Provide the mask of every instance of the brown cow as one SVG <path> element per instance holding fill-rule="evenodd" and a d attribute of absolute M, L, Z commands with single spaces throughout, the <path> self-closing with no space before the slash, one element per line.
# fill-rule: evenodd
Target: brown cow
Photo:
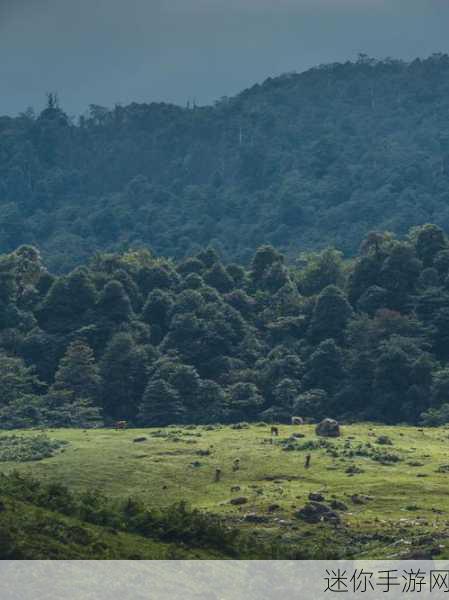
<path fill-rule="evenodd" d="M 271 435 L 274 436 L 279 436 L 279 428 L 274 426 L 272 426 L 271 429 Z"/>

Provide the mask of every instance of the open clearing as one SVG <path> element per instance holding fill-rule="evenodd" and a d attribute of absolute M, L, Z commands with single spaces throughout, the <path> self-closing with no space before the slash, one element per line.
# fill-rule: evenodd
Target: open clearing
<path fill-rule="evenodd" d="M 94 430 L 54 429 L 45 431 L 52 439 L 68 442 L 53 457 L 33 462 L 0 462 L 0 469 L 6 472 L 14 469 L 48 481 L 57 481 L 77 490 L 98 489 L 110 498 L 139 497 L 150 506 L 167 506 L 184 499 L 193 507 L 224 515 L 229 524 L 247 529 L 259 541 L 275 540 L 304 547 L 309 555 L 318 558 L 356 556 L 360 558 L 427 557 L 449 558 L 449 430 L 444 428 L 391 427 L 368 424 L 343 426 L 341 438 L 317 438 L 313 426 L 280 426 L 280 435 L 271 442 L 270 426 L 260 424 L 238 429 L 227 426 L 170 427 L 164 429 Z M 338 521 L 309 523 L 295 514 L 308 503 L 311 492 L 323 495 L 322 504 L 337 507 Z M 36 431 L 15 431 L 4 435 L 35 435 Z M 221 481 L 214 481 L 216 467 L 222 470 Z M 234 472 L 232 466 L 236 458 L 240 458 L 240 469 Z M 307 453 L 312 456 L 309 470 L 304 466 Z M 230 501 L 237 498 L 245 503 L 234 505 Z M 302 438 L 292 438 L 293 434 L 304 434 Z"/>

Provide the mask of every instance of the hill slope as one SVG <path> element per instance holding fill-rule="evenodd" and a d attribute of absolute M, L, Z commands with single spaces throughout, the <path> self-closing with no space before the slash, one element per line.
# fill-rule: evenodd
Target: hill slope
<path fill-rule="evenodd" d="M 6 472 L 17 468 L 22 476 L 32 474 L 46 485 L 56 481 L 68 486 L 76 495 L 98 487 L 114 502 L 124 501 L 131 495 L 149 509 L 163 509 L 184 500 L 203 515 L 215 514 L 223 518 L 225 524 L 248 536 L 245 558 L 265 558 L 374 559 L 449 557 L 449 546 L 447 476 L 447 428 L 422 428 L 359 424 L 342 426 L 342 438 L 331 440 L 317 437 L 312 426 L 280 426 L 280 434 L 271 445 L 269 426 L 260 424 L 240 429 L 222 426 L 189 428 L 137 429 L 119 432 L 103 429 L 84 431 L 72 429 L 49 430 L 48 434 L 69 442 L 66 452 L 34 463 L 0 463 L 0 470 Z M 334 513 L 322 521 L 298 512 L 311 501 L 333 507 Z M 110 549 L 126 556 L 126 537 L 122 532 Z M 135 552 L 153 558 L 143 544 L 151 541 L 136 538 Z M 198 550 L 188 549 L 191 557 L 205 555 L 214 551 L 204 546 Z M 221 480 L 214 483 L 214 474 L 217 464 L 222 468 Z M 240 469 L 234 472 L 232 467 L 235 457 L 240 457 Z M 168 551 L 153 541 L 153 553 Z M 306 469 L 304 464 L 307 453 L 311 455 L 310 468 Z M 19 433 L 25 436 L 34 435 L 32 431 Z M 134 444 L 137 435 L 142 441 Z"/>
<path fill-rule="evenodd" d="M 389 229 L 401 234 L 415 225 L 430 221 L 449 229 L 449 57 L 439 55 L 409 63 L 389 60 L 379 62 L 362 57 L 357 63 L 335 64 L 269 80 L 215 106 L 184 108 L 163 104 L 118 106 L 111 111 L 95 106 L 75 126 L 51 97 L 47 108 L 36 118 L 31 112 L 16 118 L 0 117 L 0 251 L 10 251 L 20 243 L 33 243 L 42 247 L 53 270 L 67 270 L 97 251 L 149 244 L 156 252 L 181 257 L 210 242 L 221 249 L 224 257 L 245 260 L 259 244 L 269 242 L 292 254 L 298 250 L 334 244 L 351 254 L 369 229 Z"/>

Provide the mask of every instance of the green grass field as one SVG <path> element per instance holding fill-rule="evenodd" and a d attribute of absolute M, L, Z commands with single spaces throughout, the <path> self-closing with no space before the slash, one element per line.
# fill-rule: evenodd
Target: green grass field
<path fill-rule="evenodd" d="M 229 524 L 243 529 L 258 542 L 268 543 L 272 540 L 303 548 L 308 557 L 322 558 L 345 557 L 371 558 L 428 557 L 449 558 L 449 430 L 381 426 L 365 424 L 343 426 L 341 438 L 326 440 L 321 448 L 312 426 L 280 426 L 280 435 L 272 444 L 268 425 L 253 425 L 244 429 L 196 427 L 115 431 L 106 429 L 90 430 L 47 430 L 47 436 L 68 442 L 55 456 L 34 462 L 0 462 L 0 468 L 4 473 L 14 469 L 47 481 L 58 481 L 76 490 L 98 489 L 111 498 L 139 497 L 150 506 L 167 506 L 184 499 L 193 507 L 224 515 Z M 343 502 L 348 510 L 337 510 L 341 523 L 306 523 L 295 514 L 307 504 L 309 493 L 320 492 L 327 506 L 334 500 Z M 392 445 L 378 444 L 379 436 L 388 436 Z M 231 499 L 244 496 L 246 503 L 233 506 Z M 233 472 L 232 465 L 235 458 L 240 458 L 240 471 Z M 222 470 L 221 482 L 213 481 L 217 466 Z M 304 468 L 305 458 L 308 453 L 312 455 L 310 469 Z M 14 432 L 23 436 L 36 435 L 36 431 Z M 291 439 L 293 433 L 304 433 L 303 439 Z"/>

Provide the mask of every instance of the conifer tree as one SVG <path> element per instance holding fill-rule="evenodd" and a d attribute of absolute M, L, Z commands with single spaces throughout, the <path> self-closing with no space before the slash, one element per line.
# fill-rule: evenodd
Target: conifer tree
<path fill-rule="evenodd" d="M 127 333 L 118 333 L 112 338 L 107 347 L 100 363 L 100 371 L 104 382 L 103 389 L 103 408 L 106 415 L 115 419 L 122 419 L 131 420 L 135 418 L 145 387 L 147 379 L 147 355 L 144 349 L 136 345 L 131 335 Z"/>
<path fill-rule="evenodd" d="M 98 401 L 101 383 L 101 378 L 98 367 L 96 364 L 92 349 L 82 340 L 76 340 L 69 345 L 64 356 L 61 360 L 55 376 L 55 380 L 51 390 L 53 392 L 68 392 L 72 394 L 74 400 L 88 400 L 93 403 Z"/>
<path fill-rule="evenodd" d="M 161 379 L 150 380 L 147 386 L 140 406 L 139 419 L 143 425 L 150 426 L 164 426 L 181 421 L 184 413 L 184 407 L 177 391 L 168 383 Z"/>

